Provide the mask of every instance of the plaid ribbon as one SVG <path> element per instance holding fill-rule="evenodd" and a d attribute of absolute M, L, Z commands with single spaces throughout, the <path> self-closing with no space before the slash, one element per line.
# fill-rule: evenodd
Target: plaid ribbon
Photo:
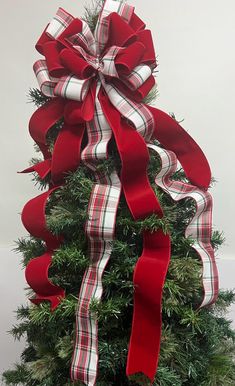
<path fill-rule="evenodd" d="M 87 93 L 89 88 L 90 80 L 85 79 L 85 80 L 80 79 L 75 76 L 71 75 L 67 76 L 64 76 L 60 78 L 51 77 L 45 60 L 38 60 L 33 67 L 39 86 L 43 94 L 49 97 L 53 98 L 59 96 L 65 98 L 79 101 L 83 101 Z"/>
<path fill-rule="evenodd" d="M 44 95 L 45 95 L 52 98 L 55 96 L 54 91 L 55 88 L 58 82 L 58 79 L 50 76 L 49 73 L 45 60 L 38 60 L 34 65 L 33 67 L 40 89 Z"/>
<path fill-rule="evenodd" d="M 52 20 L 49 24 L 46 30 L 47 34 L 55 39 L 57 39 L 73 21 L 74 17 L 62 8 L 60 7 Z"/>
<path fill-rule="evenodd" d="M 92 300 L 100 301 L 102 294 L 102 276 L 111 254 L 112 250 L 112 243 L 117 209 L 121 190 L 119 181 L 115 172 L 106 182 L 95 184 L 91 196 L 88 211 L 89 219 L 86 224 L 86 231 L 89 242 L 89 251 L 91 263 L 84 275 L 80 291 L 77 311 L 76 314 L 76 337 L 71 369 L 71 380 L 80 380 L 87 385 L 92 386 L 95 384 L 97 374 L 98 356 L 98 329 L 96 316 L 91 314 L 90 307 Z"/>
<path fill-rule="evenodd" d="M 105 0 L 103 8 L 98 19 L 94 35 L 97 47 L 97 51 L 99 54 L 102 53 L 104 48 L 108 41 L 109 37 L 109 22 L 107 18 L 110 14 L 115 12 L 119 15 L 128 23 L 129 23 L 133 15 L 134 11 L 134 7 L 127 4 L 123 1 Z"/>
<path fill-rule="evenodd" d="M 132 101 L 128 98 L 119 90 L 114 86 L 106 83 L 102 77 L 101 80 L 102 84 L 111 102 L 122 115 L 126 118 L 131 121 L 139 134 L 147 141 L 151 140 L 155 126 L 154 118 L 148 108 L 143 104 Z"/>
<path fill-rule="evenodd" d="M 190 223 L 187 227 L 184 236 L 193 240 L 192 246 L 197 252 L 201 259 L 203 267 L 202 279 L 204 291 L 203 298 L 199 307 L 200 308 L 207 306 L 215 302 L 218 296 L 219 284 L 217 267 L 214 254 L 214 251 L 211 244 L 212 224 L 212 197 L 208 191 L 204 191 L 190 184 L 179 181 L 175 181 L 170 179 L 177 169 L 177 157 L 172 151 L 168 151 L 155 145 L 149 144 L 148 147 L 156 152 L 160 158 L 162 165 L 161 169 L 156 178 L 156 184 L 164 190 L 175 201 L 179 201 L 186 198 L 194 199 L 196 206 L 196 212 Z"/>
<path fill-rule="evenodd" d="M 97 374 L 98 356 L 98 329 L 96 316 L 91 314 L 90 309 L 90 305 L 93 300 L 100 301 L 102 294 L 102 276 L 105 268 L 109 260 L 112 250 L 112 242 L 114 235 L 116 215 L 121 192 L 121 183 L 115 170 L 111 175 L 100 174 L 97 170 L 97 166 L 99 161 L 107 158 L 107 147 L 112 135 L 112 131 L 104 115 L 98 98 L 96 97 L 95 103 L 95 112 L 93 121 L 87 123 L 88 143 L 82 153 L 82 157 L 83 163 L 93 171 L 97 182 L 94 186 L 90 198 L 88 212 L 88 219 L 85 226 L 85 229 L 89 244 L 89 254 L 91 263 L 84 275 L 80 290 L 78 305 L 76 313 L 76 336 L 71 368 L 71 380 L 79 380 L 90 386 L 95 384 Z M 97 96 L 100 88 L 99 82 L 96 92 Z"/>

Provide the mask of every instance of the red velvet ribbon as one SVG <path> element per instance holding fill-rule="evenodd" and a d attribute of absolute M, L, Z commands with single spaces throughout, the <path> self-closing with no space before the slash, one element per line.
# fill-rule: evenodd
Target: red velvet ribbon
<path fill-rule="evenodd" d="M 31 136 L 37 144 L 42 152 L 45 159 L 51 158 L 51 154 L 47 145 L 46 137 L 50 128 L 58 122 L 63 116 L 65 103 L 63 99 L 59 98 L 56 98 L 51 100 L 34 112 L 29 122 L 29 131 Z"/>
<path fill-rule="evenodd" d="M 207 190 L 211 181 L 211 172 L 209 164 L 202 150 L 189 134 L 177 123 L 177 121 L 164 112 L 149 105 L 148 107 L 155 119 L 155 129 L 153 137 L 157 139 L 167 150 L 171 150 L 175 153 L 183 168 L 187 177 L 192 184 L 201 188 Z"/>
<path fill-rule="evenodd" d="M 44 240 L 46 247 L 46 251 L 42 256 L 36 257 L 28 263 L 25 273 L 26 279 L 31 288 L 35 291 L 36 297 L 29 300 L 35 304 L 39 304 L 43 301 L 49 301 L 51 304 L 51 310 L 54 310 L 65 296 L 65 291 L 60 287 L 55 285 L 49 280 L 48 276 L 54 250 L 58 248 L 63 240 L 62 237 L 57 238 L 47 229 L 45 212 L 47 201 L 51 194 L 63 184 L 65 176 L 68 171 L 74 171 L 79 166 L 80 160 L 80 152 L 85 126 L 80 122 L 76 125 L 65 123 L 59 133 L 54 146 L 52 156 L 48 148 L 46 136 L 51 127 L 64 116 L 64 110 L 68 103 L 61 99 L 56 99 L 48 102 L 34 113 L 29 124 L 30 134 L 40 148 L 44 155 L 45 160 L 24 170 L 23 173 L 36 172 L 43 179 L 51 172 L 51 189 L 29 201 L 22 210 L 22 221 L 25 227 L 32 236 Z"/>
<path fill-rule="evenodd" d="M 39 175 L 41 179 L 45 179 L 50 172 L 51 170 L 51 159 L 47 159 L 34 165 L 28 168 L 27 168 L 20 172 L 21 173 L 28 173 L 35 172 Z"/>
<path fill-rule="evenodd" d="M 27 266 L 25 271 L 26 279 L 31 288 L 33 288 L 36 293 L 36 298 L 30 299 L 33 303 L 38 304 L 44 300 L 50 301 L 52 310 L 56 308 L 60 301 L 65 295 L 65 293 L 63 289 L 53 284 L 48 278 L 48 272 L 51 261 L 53 250 L 59 247 L 62 240 L 54 236 L 47 230 L 45 212 L 46 203 L 51 193 L 58 188 L 53 188 L 29 201 L 25 206 L 22 212 L 22 221 L 25 227 L 32 236 L 44 240 L 47 248 L 47 252 L 41 256 L 32 259 Z"/>
<path fill-rule="evenodd" d="M 165 235 L 161 230 L 151 233 L 148 231 L 143 232 L 143 252 L 136 265 L 134 272 L 133 280 L 135 288 L 134 297 L 134 308 L 132 330 L 128 354 L 127 371 L 128 376 L 138 373 L 144 373 L 152 382 L 156 373 L 160 347 L 161 329 L 161 305 L 162 291 L 170 259 L 170 239 L 169 235 Z M 145 142 L 141 136 L 125 121 L 121 119 L 121 115 L 111 104 L 106 95 L 100 92 L 100 100 L 103 111 L 112 129 L 120 156 L 122 162 L 121 181 L 126 200 L 133 217 L 136 220 L 145 218 L 154 213 L 160 217 L 164 216 L 162 210 L 155 194 L 149 182 L 147 174 L 147 169 L 149 161 L 149 153 Z"/>

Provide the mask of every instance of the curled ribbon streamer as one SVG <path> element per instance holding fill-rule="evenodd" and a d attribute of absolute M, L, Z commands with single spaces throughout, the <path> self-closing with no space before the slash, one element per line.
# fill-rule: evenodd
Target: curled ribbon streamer
<path fill-rule="evenodd" d="M 134 13 L 134 7 L 120 1 L 106 0 L 99 15 L 94 34 L 90 31 L 89 27 L 84 21 L 74 17 L 60 7 L 56 15 L 46 28 L 37 43 L 35 48 L 45 57 L 34 64 L 34 70 L 42 93 L 51 99 L 34 113 L 29 124 L 30 134 L 43 153 L 44 160 L 22 172 L 37 172 L 42 179 L 51 174 L 50 190 L 44 196 L 44 204 L 38 198 L 33 201 L 41 214 L 40 232 L 34 233 L 34 216 L 29 223 L 25 219 L 34 206 L 27 204 L 22 217 L 26 227 L 32 235 L 37 235 L 46 241 L 45 237 L 53 241 L 53 247 L 49 245 L 45 256 L 34 259 L 27 268 L 27 280 L 36 293 L 36 301 L 50 300 L 50 296 L 57 296 L 53 309 L 57 306 L 64 293 L 54 293 L 48 278 L 48 271 L 54 249 L 59 247 L 63 237 L 54 246 L 54 236 L 46 229 L 45 212 L 45 203 L 52 190 L 64 184 L 65 173 L 78 168 L 80 160 L 93 171 L 96 181 L 91 194 L 88 208 L 89 216 L 85 229 L 89 243 L 90 266 L 84 274 L 79 296 L 79 301 L 76 313 L 76 335 L 71 370 L 71 380 L 80 380 L 89 386 L 93 386 L 96 380 L 98 359 L 97 338 L 98 331 L 96 319 L 89 311 L 89 305 L 93 298 L 100 300 L 102 295 L 102 275 L 111 253 L 111 242 L 114 237 L 115 219 L 122 187 L 128 205 L 134 219 L 144 218 L 154 213 L 159 216 L 163 215 L 161 208 L 147 178 L 147 168 L 149 157 L 146 143 L 155 138 L 167 149 L 175 153 L 190 181 L 204 190 L 208 188 L 211 176 L 208 163 L 201 149 L 176 121 L 163 112 L 141 102 L 147 95 L 155 83 L 153 71 L 156 66 L 155 52 L 150 31 L 145 29 L 145 23 Z M 135 286 L 133 323 L 128 356 L 127 375 L 143 372 L 152 382 L 156 371 L 159 353 L 161 328 L 161 304 L 162 290 L 170 257 L 170 237 L 159 231 L 152 233 L 143 232 L 143 252 L 136 265 L 133 278 Z M 99 161 L 108 158 L 108 144 L 113 134 L 122 162 L 122 169 L 120 178 L 115 170 L 112 175 L 101 175 L 97 168 Z M 49 130 L 63 118 L 64 122 L 51 153 L 48 147 L 46 138 Z M 83 135 L 86 130 L 88 140 L 87 145 L 81 150 Z M 39 260 L 42 268 L 42 274 L 36 276 Z"/>
<path fill-rule="evenodd" d="M 22 212 L 22 221 L 25 227 L 32 236 L 43 239 L 47 247 L 47 251 L 44 255 L 35 258 L 30 261 L 26 268 L 26 279 L 31 288 L 35 291 L 37 297 L 30 299 L 34 304 L 38 304 L 45 300 L 50 301 L 52 311 L 56 308 L 61 300 L 65 295 L 65 291 L 59 287 L 54 286 L 48 279 L 48 272 L 51 264 L 53 252 L 60 244 L 63 240 L 61 237 L 57 238 L 48 231 L 46 225 L 46 217 L 45 212 L 47 200 L 52 193 L 62 185 L 57 186 L 29 201 L 25 206 Z M 61 131 L 56 142 L 52 159 L 47 159 L 23 171 L 24 173 L 37 172 L 41 178 L 45 178 L 50 172 L 53 179 L 58 181 L 62 184 L 63 178 L 65 172 L 74 170 L 79 164 L 79 159 L 80 149 L 84 128 L 74 134 L 74 127 L 69 130 L 65 126 Z M 68 155 L 64 161 L 61 157 L 61 150 Z M 64 143 L 60 144 L 61 136 Z"/>
<path fill-rule="evenodd" d="M 204 291 L 204 295 L 199 308 L 210 305 L 215 302 L 218 296 L 219 287 L 218 272 L 213 249 L 211 244 L 212 226 L 212 197 L 210 193 L 202 190 L 197 187 L 184 182 L 171 180 L 171 176 L 177 171 L 177 159 L 174 153 L 161 148 L 155 145 L 148 144 L 148 147 L 156 152 L 160 158 L 162 163 L 162 167 L 156 178 L 156 184 L 160 187 L 176 201 L 179 201 L 186 198 L 190 198 L 194 200 L 196 204 L 196 213 L 185 231 L 185 237 L 192 238 L 193 242 L 192 246 L 196 251 L 200 257 L 203 265 L 202 278 Z"/>
<path fill-rule="evenodd" d="M 51 153 L 47 144 L 46 138 L 49 131 L 51 127 L 57 123 L 63 116 L 64 110 L 64 102 L 58 98 L 54 99 L 47 102 L 47 103 L 34 112 L 29 122 L 29 131 L 31 136 L 39 147 L 45 159 L 51 159 Z"/>
<path fill-rule="evenodd" d="M 51 174 L 51 184 L 52 188 L 48 191 L 29 201 L 25 206 L 22 212 L 22 221 L 25 227 L 32 236 L 43 239 L 45 241 L 47 252 L 41 256 L 32 259 L 27 265 L 25 274 L 27 282 L 36 294 L 35 298 L 30 299 L 34 304 L 38 304 L 45 300 L 50 301 L 52 311 L 57 307 L 61 300 L 65 295 L 65 291 L 61 288 L 54 285 L 48 278 L 48 272 L 52 261 L 53 251 L 58 248 L 63 240 L 63 237 L 57 238 L 47 231 L 45 210 L 47 201 L 51 194 L 63 184 L 63 180 L 66 172 L 74 170 L 78 167 L 80 159 L 80 149 L 84 131 L 84 127 L 80 125 L 71 126 L 67 124 L 64 125 L 59 134 L 55 143 L 53 154 L 50 153 L 46 140 L 46 135 L 51 127 L 60 119 L 63 117 L 64 103 L 57 99 L 48 102 L 34 113 L 29 124 L 30 133 L 32 137 L 38 145 L 44 156 L 45 160 L 22 171 L 22 173 L 36 172 L 43 180 L 47 175 Z"/>
<path fill-rule="evenodd" d="M 60 301 L 60 299 L 64 297 L 65 293 L 63 289 L 55 285 L 48 280 L 48 272 L 52 257 L 53 250 L 59 246 L 61 240 L 52 235 L 46 228 L 45 209 L 47 200 L 52 192 L 58 188 L 53 188 L 31 200 L 26 204 L 22 212 L 22 221 L 25 227 L 32 236 L 45 240 L 47 252 L 41 256 L 32 259 L 27 266 L 26 271 L 26 279 L 29 285 L 33 288 L 36 293 L 36 298 L 30 299 L 34 304 L 38 304 L 44 300 L 50 301 L 52 311 L 56 308 Z"/>

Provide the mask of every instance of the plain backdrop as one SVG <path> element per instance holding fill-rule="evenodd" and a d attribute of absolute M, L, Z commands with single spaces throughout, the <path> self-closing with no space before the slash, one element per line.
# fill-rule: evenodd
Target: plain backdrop
<path fill-rule="evenodd" d="M 217 257 L 221 275 L 221 287 L 235 287 L 233 274 L 235 266 L 235 233 L 234 226 L 235 208 L 234 204 L 235 190 L 234 172 L 235 162 L 234 148 L 235 144 L 234 116 L 235 100 L 234 96 L 235 84 L 235 52 L 234 48 L 235 28 L 234 18 L 235 12 L 235 0 L 154 0 L 132 0 L 138 14 L 152 31 L 159 63 L 157 79 L 159 94 L 156 105 L 167 112 L 174 112 L 178 120 L 184 119 L 183 125 L 204 150 L 211 165 L 213 176 L 219 182 L 213 187 L 214 205 L 214 228 L 225 232 L 226 242 Z M 0 136 L 1 140 L 0 163 L 1 169 L 0 220 L 0 260 L 1 319 L 0 332 L 1 336 L 0 371 L 15 361 L 22 346 L 13 342 L 6 332 L 14 321 L 13 311 L 19 303 L 25 301 L 23 290 L 25 284 L 24 275 L 20 268 L 20 256 L 12 253 L 13 241 L 26 234 L 18 216 L 23 206 L 29 199 L 38 194 L 28 175 L 22 175 L 15 173 L 25 168 L 29 160 L 34 154 L 33 143 L 28 133 L 28 121 L 34 109 L 34 105 L 27 103 L 28 88 L 37 86 L 31 65 L 39 58 L 39 54 L 35 51 L 34 46 L 43 29 L 53 16 L 60 5 L 76 16 L 82 16 L 84 4 L 89 4 L 89 0 L 57 0 L 51 1 L 19 0 L 0 0 L 1 10 L 1 60 L 0 64 L 1 76 L 0 94 L 1 126 Z"/>

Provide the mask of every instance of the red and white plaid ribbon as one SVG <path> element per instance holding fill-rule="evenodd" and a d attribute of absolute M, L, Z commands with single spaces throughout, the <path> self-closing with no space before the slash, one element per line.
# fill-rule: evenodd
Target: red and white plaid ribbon
<path fill-rule="evenodd" d="M 102 11 L 99 16 L 96 27 L 94 35 L 95 37 L 97 48 L 97 53 L 102 53 L 103 50 L 109 38 L 109 24 L 107 18 L 111 13 L 116 13 L 122 17 L 127 23 L 129 23 L 131 19 L 134 12 L 134 7 L 127 4 L 126 5 L 125 1 L 106 0 L 103 7 Z"/>
<path fill-rule="evenodd" d="M 98 98 L 95 99 L 95 113 L 93 121 L 87 123 L 88 143 L 82 154 L 82 159 L 85 165 L 89 167 L 94 173 L 97 182 L 94 186 L 90 198 L 88 210 L 88 219 L 86 223 L 85 229 L 89 244 L 89 253 L 91 263 L 84 275 L 80 290 L 78 305 L 76 313 L 76 337 L 71 368 L 71 380 L 79 380 L 89 386 L 93 386 L 96 380 L 98 361 L 98 329 L 96 316 L 91 314 L 90 307 L 92 300 L 100 301 L 102 294 L 102 276 L 105 268 L 109 260 L 112 250 L 112 241 L 114 236 L 116 217 L 121 191 L 121 183 L 115 170 L 111 175 L 100 174 L 97 170 L 97 165 L 101 159 L 107 159 L 107 147 L 112 135 L 112 131 L 103 113 Z M 99 82 L 96 92 L 97 97 L 100 87 Z"/>
<path fill-rule="evenodd" d="M 95 384 L 97 374 L 98 356 L 98 328 L 96 315 L 92 315 L 90 311 L 90 305 L 93 300 L 100 301 L 102 294 L 102 276 L 111 254 L 112 250 L 112 242 L 114 234 L 116 214 L 121 190 L 119 180 L 115 172 L 113 175 L 109 177 L 109 181 L 104 181 L 94 185 L 91 195 L 88 211 L 89 218 L 86 224 L 86 231 L 89 242 L 89 251 L 91 263 L 84 275 L 80 291 L 77 311 L 76 314 L 76 337 L 71 369 L 71 379 L 83 381 L 85 385 L 92 386 Z"/>
<path fill-rule="evenodd" d="M 175 181 L 170 179 L 177 169 L 177 157 L 172 151 L 168 151 L 155 145 L 149 144 L 148 147 L 156 152 L 160 158 L 162 164 L 160 172 L 157 174 L 155 182 L 160 187 L 168 194 L 171 196 L 174 201 L 179 201 L 186 198 L 190 198 L 194 200 L 196 204 L 196 212 L 190 223 L 187 227 L 184 236 L 193 240 L 192 246 L 197 252 L 201 259 L 203 267 L 202 274 L 202 279 L 204 291 L 204 295 L 199 308 L 210 305 L 216 301 L 218 294 L 219 287 L 217 266 L 215 260 L 214 251 L 211 244 L 212 226 L 212 197 L 208 191 L 204 191 L 190 184 L 179 181 Z"/>

